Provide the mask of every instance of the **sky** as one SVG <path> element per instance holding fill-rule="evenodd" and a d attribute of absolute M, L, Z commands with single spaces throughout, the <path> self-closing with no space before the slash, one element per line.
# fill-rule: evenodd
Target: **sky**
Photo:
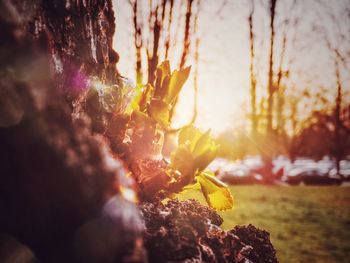
<path fill-rule="evenodd" d="M 249 66 L 250 62 L 248 16 L 251 9 L 251 1 L 243 0 L 216 1 L 208 0 L 202 0 L 198 23 L 198 34 L 201 40 L 199 49 L 198 84 L 198 116 L 195 125 L 202 129 L 211 129 L 214 134 L 220 134 L 226 130 L 247 129 L 249 121 Z M 286 30 L 288 38 L 284 66 L 290 68 L 290 76 L 286 83 L 290 89 L 287 92 L 287 98 L 298 90 L 307 89 L 312 93 L 316 93 L 321 86 L 326 88 L 326 96 L 331 102 L 335 94 L 334 62 L 324 39 L 327 37 L 333 45 L 345 51 L 350 50 L 348 43 L 338 40 L 338 31 L 345 35 L 345 39 L 349 39 L 349 30 L 346 24 L 338 26 L 336 22 L 332 21 L 332 15 L 336 14 L 337 19 L 344 19 L 340 15 L 344 10 L 344 6 L 348 4 L 346 0 L 323 1 L 319 0 L 279 0 L 277 5 L 275 26 L 276 30 L 275 52 L 276 56 L 275 70 L 278 67 L 282 44 L 282 32 Z M 116 11 L 116 32 L 114 42 L 114 47 L 120 55 L 120 60 L 117 67 L 121 74 L 135 81 L 135 52 L 133 40 L 133 32 L 131 8 L 127 0 L 114 1 L 114 7 Z M 258 80 L 258 97 L 266 95 L 268 51 L 269 24 L 268 0 L 255 0 L 254 28 L 256 41 L 256 59 L 255 64 Z M 193 104 L 193 71 L 181 93 L 173 126 L 180 126 L 191 120 Z M 348 88 L 350 81 L 349 65 L 343 69 L 342 79 Z M 194 59 L 191 55 L 187 61 L 187 65 L 194 65 Z M 175 51 L 173 57 L 174 61 L 179 60 Z M 146 6 L 148 1 L 139 0 Z M 179 14 L 180 19 L 184 19 L 183 14 Z M 301 115 L 306 110 L 300 109 Z M 286 20 L 290 21 L 288 26 Z M 181 42 L 177 45 L 182 46 Z"/>

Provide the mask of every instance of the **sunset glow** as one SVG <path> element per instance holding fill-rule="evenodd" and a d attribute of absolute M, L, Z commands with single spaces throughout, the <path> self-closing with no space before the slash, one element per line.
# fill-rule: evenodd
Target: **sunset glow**
<path fill-rule="evenodd" d="M 201 12 L 198 23 L 198 34 L 200 38 L 198 74 L 198 115 L 196 123 L 201 128 L 211 128 L 216 135 L 226 130 L 246 126 L 249 122 L 249 94 L 250 90 L 249 67 L 249 30 L 247 20 L 251 7 L 248 1 L 203 1 Z M 326 88 L 328 92 L 323 94 L 330 100 L 335 97 L 335 90 L 331 88 L 335 84 L 333 63 L 319 27 L 332 27 L 332 23 L 324 24 L 331 19 L 324 14 L 324 20 L 320 21 L 318 16 L 325 12 L 323 7 L 312 1 L 303 2 L 285 1 L 277 7 L 277 12 L 282 19 L 277 19 L 276 24 L 280 31 L 289 24 L 293 23 L 297 25 L 288 29 L 289 42 L 287 44 L 283 67 L 291 67 L 289 76 L 285 81 L 291 87 L 286 93 L 291 95 L 307 88 L 311 94 L 317 92 L 321 86 Z M 133 28 L 130 22 L 132 18 L 131 9 L 127 1 L 115 1 L 114 7 L 122 10 L 117 17 L 117 28 L 115 38 L 115 48 L 121 55 L 118 67 L 122 74 L 131 78 L 135 79 L 135 51 L 133 41 Z M 261 96 L 266 95 L 268 46 L 268 10 L 266 6 L 257 1 L 256 7 L 255 27 L 256 49 L 256 72 L 258 80 L 257 92 L 258 100 Z M 180 95 L 174 126 L 180 126 L 191 120 L 193 104 L 193 82 L 195 61 L 193 55 L 188 58 L 187 64 L 192 66 L 191 76 Z M 277 70 L 282 46 L 282 34 L 276 34 L 275 52 L 276 56 L 275 70 Z M 339 4 L 328 8 L 328 12 L 339 12 L 343 5 Z M 174 61 L 178 61 L 179 54 L 175 52 L 170 60 L 173 67 L 177 66 Z M 342 79 L 349 84 L 349 77 Z M 289 14 L 290 7 L 294 9 L 293 13 Z M 177 49 L 181 48 L 181 41 L 179 41 Z M 347 100 L 350 95 L 346 92 Z M 303 109 L 301 116 L 306 113 Z"/>
<path fill-rule="evenodd" d="M 180 262 L 231 263 L 248 262 L 252 263 L 349 262 L 350 255 L 350 0 L 34 0 L 0 0 L 0 262 L 13 263 L 45 262 L 110 263 L 114 262 L 157 263 Z"/>

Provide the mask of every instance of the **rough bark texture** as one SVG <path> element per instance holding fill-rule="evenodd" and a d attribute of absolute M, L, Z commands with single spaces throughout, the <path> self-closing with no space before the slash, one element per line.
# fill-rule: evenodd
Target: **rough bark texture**
<path fill-rule="evenodd" d="M 50 45 L 50 49 L 57 72 L 62 79 L 61 85 L 63 89 L 69 88 L 68 93 L 80 92 L 84 85 L 84 76 L 98 76 L 99 79 L 108 83 L 116 83 L 118 80 L 118 73 L 115 66 L 119 58 L 118 54 L 113 50 L 112 45 L 113 36 L 115 31 L 115 19 L 113 10 L 111 0 L 83 1 L 67 0 L 65 1 L 55 0 L 53 1 L 43 1 L 43 11 L 39 11 L 37 19 L 33 25 L 33 33 L 39 32 L 37 22 L 42 23 L 48 36 Z"/>
<path fill-rule="evenodd" d="M 110 47 L 114 30 L 114 17 L 110 1 L 4 1 L 0 5 L 0 62 L 1 66 L 0 75 L 0 175 L 0 232 L 18 240 L 30 248 L 41 262 L 110 262 L 130 256 L 142 224 L 135 206 L 124 199 L 119 195 L 120 180 L 124 180 L 125 172 L 120 161 L 112 157 L 107 141 L 100 135 L 92 134 L 90 117 L 83 114 L 73 121 L 71 100 L 83 89 L 88 76 L 97 75 L 101 81 L 110 82 L 117 81 L 118 74 L 115 70 L 116 54 Z M 15 255 L 19 255 L 18 246 L 14 245 Z M 116 201 L 112 204 L 107 203 L 110 198 Z M 120 242 L 119 236 L 123 236 L 123 243 Z"/>

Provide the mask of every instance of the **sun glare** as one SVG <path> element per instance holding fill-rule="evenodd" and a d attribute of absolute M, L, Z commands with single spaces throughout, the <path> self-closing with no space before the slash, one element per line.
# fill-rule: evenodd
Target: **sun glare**
<path fill-rule="evenodd" d="M 249 13 L 249 4 L 243 1 L 233 2 L 228 1 L 224 8 L 218 8 L 216 1 L 207 1 L 202 3 L 196 36 L 200 39 L 197 61 L 195 55 L 195 46 L 192 42 L 186 64 L 192 66 L 191 74 L 180 95 L 173 122 L 173 127 L 179 127 L 187 123 L 192 119 L 194 104 L 194 76 L 198 72 L 198 81 L 197 112 L 196 125 L 203 129 L 211 129 L 214 134 L 219 134 L 229 130 L 243 129 L 249 131 L 251 124 L 251 95 L 249 33 L 248 17 Z M 308 17 L 300 21 L 297 16 L 302 14 L 302 4 L 293 6 L 295 12 L 294 16 L 288 13 L 288 6 L 293 5 L 293 1 L 286 1 L 285 7 L 278 11 L 281 17 L 287 17 L 289 22 L 294 21 L 295 26 L 290 26 L 282 68 L 289 67 L 282 75 L 282 85 L 288 86 L 285 92 L 286 99 L 285 116 L 289 115 L 290 101 L 307 89 L 312 95 L 321 92 L 319 86 L 332 87 L 335 82 L 334 77 L 334 69 L 326 65 L 333 65 L 326 45 L 321 41 L 313 41 L 312 49 L 308 48 L 312 39 L 320 39 L 319 32 L 310 26 L 322 26 L 318 18 L 319 6 L 310 7 L 311 12 Z M 254 60 L 257 85 L 256 90 L 256 110 L 262 114 L 267 108 L 267 96 L 269 44 L 268 38 L 269 34 L 268 13 L 262 3 L 256 6 L 254 21 L 255 56 Z M 121 54 L 118 69 L 124 75 L 135 79 L 135 61 L 134 30 L 129 21 L 132 17 L 132 11 L 129 5 L 119 1 L 114 3 L 115 8 L 121 10 L 122 16 L 116 17 L 118 26 L 114 42 L 116 50 Z M 183 33 L 181 29 L 171 31 L 179 39 L 171 43 L 173 47 L 172 53 L 169 58 L 172 68 L 177 68 L 183 45 L 183 40 L 178 37 Z M 276 80 L 283 48 L 283 34 L 277 34 L 274 46 L 275 55 L 274 72 Z M 300 101 L 296 114 L 299 121 L 303 121 L 312 111 L 313 107 Z M 328 101 L 334 101 L 334 90 L 327 93 L 322 92 Z M 286 21 L 275 20 L 282 29 L 289 26 Z M 178 14 L 178 9 L 174 9 L 176 19 L 180 22 L 184 14 Z M 286 123 L 286 131 L 289 135 L 293 129 L 291 123 Z M 160 55 L 164 52 L 164 46 L 159 46 Z M 143 60 L 147 62 L 147 57 L 142 53 Z M 145 38 L 150 37 L 149 32 L 145 32 Z M 310 101 L 314 106 L 320 103 Z M 147 2 L 139 1 L 147 6 Z M 240 13 L 236 10 L 246 10 Z M 305 3 L 308 7 L 312 3 Z M 339 7 L 335 6 L 333 11 Z M 349 95 L 344 94 L 344 98 Z"/>

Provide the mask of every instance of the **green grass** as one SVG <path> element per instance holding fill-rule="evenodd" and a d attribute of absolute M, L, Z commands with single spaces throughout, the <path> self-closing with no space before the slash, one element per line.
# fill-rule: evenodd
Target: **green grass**
<path fill-rule="evenodd" d="M 284 263 L 319 262 L 329 263 L 336 262 L 350 262 L 350 187 L 312 187 L 308 186 L 294 187 L 272 186 L 232 186 L 231 191 L 235 198 L 235 209 L 220 213 L 224 220 L 222 227 L 227 230 L 236 225 L 248 224 L 251 223 L 258 227 L 269 231 L 271 235 L 271 240 L 277 251 L 277 255 L 280 262 Z M 203 197 L 198 192 L 190 192 L 180 198 L 194 197 L 203 202 Z"/>

